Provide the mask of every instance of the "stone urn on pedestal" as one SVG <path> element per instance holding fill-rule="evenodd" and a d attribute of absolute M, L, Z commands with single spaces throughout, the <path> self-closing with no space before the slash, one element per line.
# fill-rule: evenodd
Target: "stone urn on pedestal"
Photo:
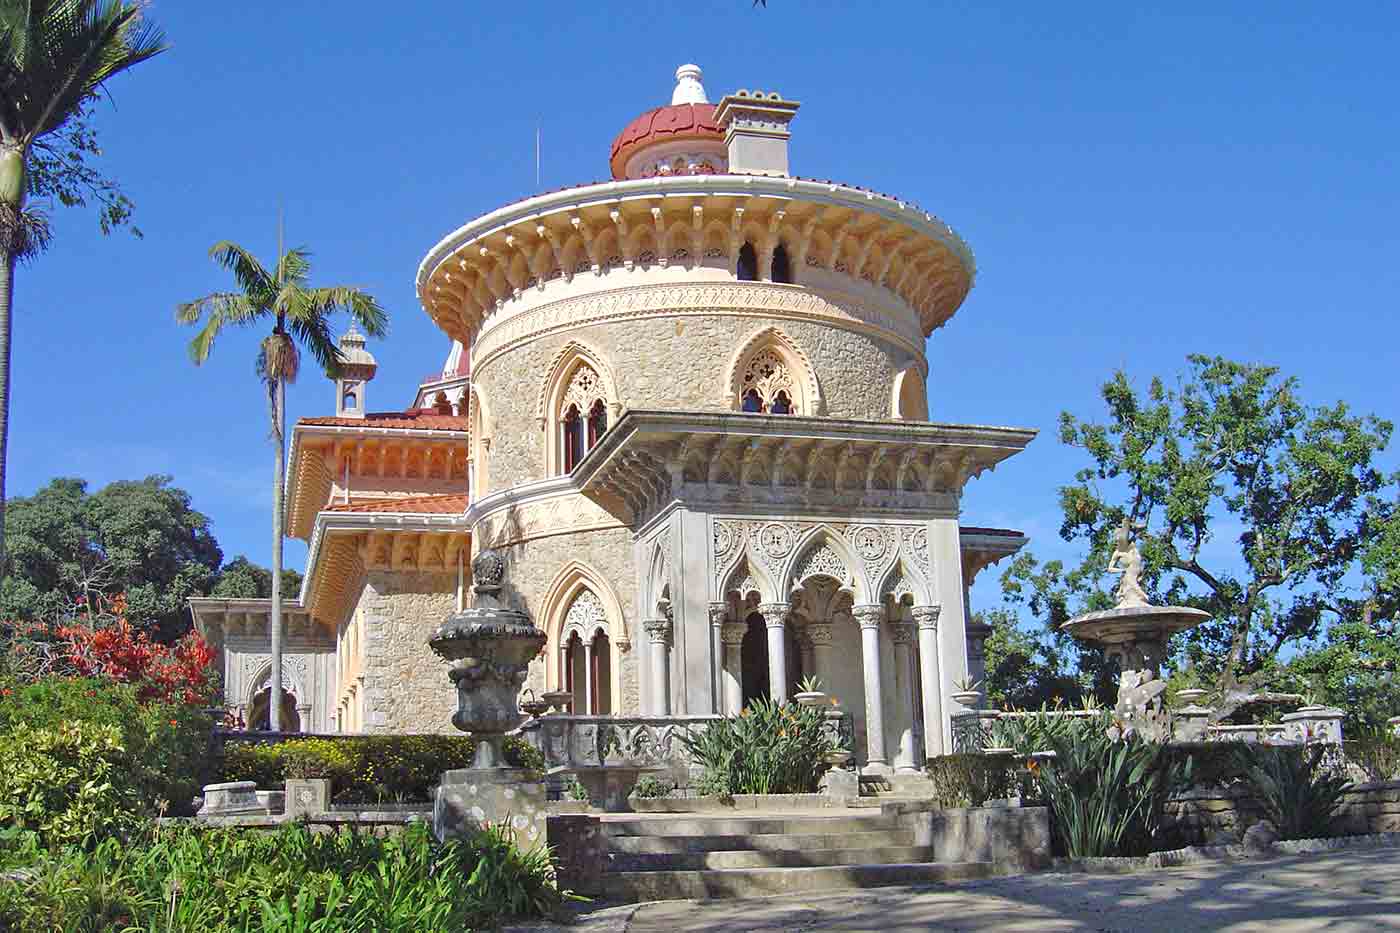
<path fill-rule="evenodd" d="M 434 829 L 437 836 L 467 835 L 489 823 L 508 823 L 514 831 L 517 844 L 527 850 L 545 844 L 547 814 L 544 785 L 535 771 L 507 766 L 502 746 L 505 733 L 520 724 L 519 694 L 531 662 L 547 639 L 524 612 L 505 606 L 500 599 L 505 567 L 501 554 L 490 549 L 479 554 L 472 564 L 474 606 L 449 617 L 428 640 L 432 650 L 450 664 L 449 678 L 457 690 L 458 704 L 451 721 L 455 727 L 472 735 L 477 744 L 472 767 L 445 772 L 435 803 Z"/>

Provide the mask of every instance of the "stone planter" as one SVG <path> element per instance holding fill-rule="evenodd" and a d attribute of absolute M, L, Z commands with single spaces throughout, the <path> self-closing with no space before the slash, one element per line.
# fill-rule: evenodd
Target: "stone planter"
<path fill-rule="evenodd" d="M 570 768 L 587 791 L 592 805 L 606 812 L 632 812 L 631 793 L 642 774 L 663 770 L 660 766 L 614 765 L 596 766 L 574 766 Z"/>
<path fill-rule="evenodd" d="M 259 799 L 255 782 L 249 781 L 241 781 L 204 785 L 203 790 L 203 804 L 198 813 L 199 817 L 216 816 L 253 815 L 265 814 L 267 811 Z"/>
<path fill-rule="evenodd" d="M 288 778 L 285 783 L 285 796 L 284 800 L 285 812 L 288 817 L 294 817 L 324 813 L 331 809 L 331 787 L 330 780 L 326 778 Z"/>
<path fill-rule="evenodd" d="M 800 692 L 793 695 L 793 700 L 803 707 L 819 707 L 827 705 L 827 694 L 821 691 L 808 691 L 806 692 Z"/>
<path fill-rule="evenodd" d="M 1200 688 L 1186 688 L 1176 692 L 1175 697 L 1178 702 L 1188 707 L 1194 706 L 1202 699 L 1208 695 L 1208 691 Z"/>
<path fill-rule="evenodd" d="M 980 692 L 976 691 L 956 691 L 951 694 L 952 699 L 969 709 L 977 709 L 981 702 L 982 698 Z"/>

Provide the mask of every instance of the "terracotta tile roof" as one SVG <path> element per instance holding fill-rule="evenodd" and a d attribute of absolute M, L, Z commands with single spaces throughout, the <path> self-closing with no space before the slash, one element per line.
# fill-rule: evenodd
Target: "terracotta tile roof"
<path fill-rule="evenodd" d="M 366 499 L 329 505 L 325 511 L 365 513 L 444 514 L 460 514 L 466 511 L 469 497 L 464 493 L 410 497 Z"/>
<path fill-rule="evenodd" d="M 1017 530 L 971 526 L 960 526 L 960 532 L 964 534 L 1003 537 L 1023 537 L 1023 532 Z"/>
<path fill-rule="evenodd" d="M 459 416 L 441 414 L 431 409 L 418 409 L 401 412 L 368 413 L 362 418 L 324 417 L 298 419 L 297 426 L 365 427 L 379 429 L 383 428 L 413 430 L 468 431 L 468 418 Z"/>

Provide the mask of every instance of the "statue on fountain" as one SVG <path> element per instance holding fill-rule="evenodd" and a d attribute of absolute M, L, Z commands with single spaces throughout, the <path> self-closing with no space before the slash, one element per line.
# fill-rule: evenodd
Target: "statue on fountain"
<path fill-rule="evenodd" d="M 1149 602 L 1140 582 L 1142 567 L 1142 558 L 1136 544 L 1131 538 L 1132 530 L 1129 520 L 1125 517 L 1119 527 L 1115 530 L 1113 547 L 1108 561 L 1107 572 L 1122 574 L 1117 593 L 1116 608 L 1149 606 Z"/>

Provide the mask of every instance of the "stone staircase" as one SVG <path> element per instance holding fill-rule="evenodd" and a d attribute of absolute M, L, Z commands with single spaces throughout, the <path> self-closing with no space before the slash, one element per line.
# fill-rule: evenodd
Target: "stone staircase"
<path fill-rule="evenodd" d="M 889 775 L 862 775 L 859 780 L 860 797 L 847 802 L 849 807 L 878 809 L 883 803 L 902 800 L 922 800 L 931 799 L 934 794 L 934 788 L 931 780 L 924 773 L 897 773 Z"/>
<path fill-rule="evenodd" d="M 606 898 L 615 901 L 759 896 L 887 885 L 956 881 L 985 877 L 994 872 L 991 862 L 936 862 L 933 848 L 914 845 L 914 831 L 881 814 L 840 811 L 831 816 L 813 812 L 743 816 L 691 814 L 644 818 L 611 818 L 602 824 L 608 847 L 608 862 L 602 878 Z"/>

